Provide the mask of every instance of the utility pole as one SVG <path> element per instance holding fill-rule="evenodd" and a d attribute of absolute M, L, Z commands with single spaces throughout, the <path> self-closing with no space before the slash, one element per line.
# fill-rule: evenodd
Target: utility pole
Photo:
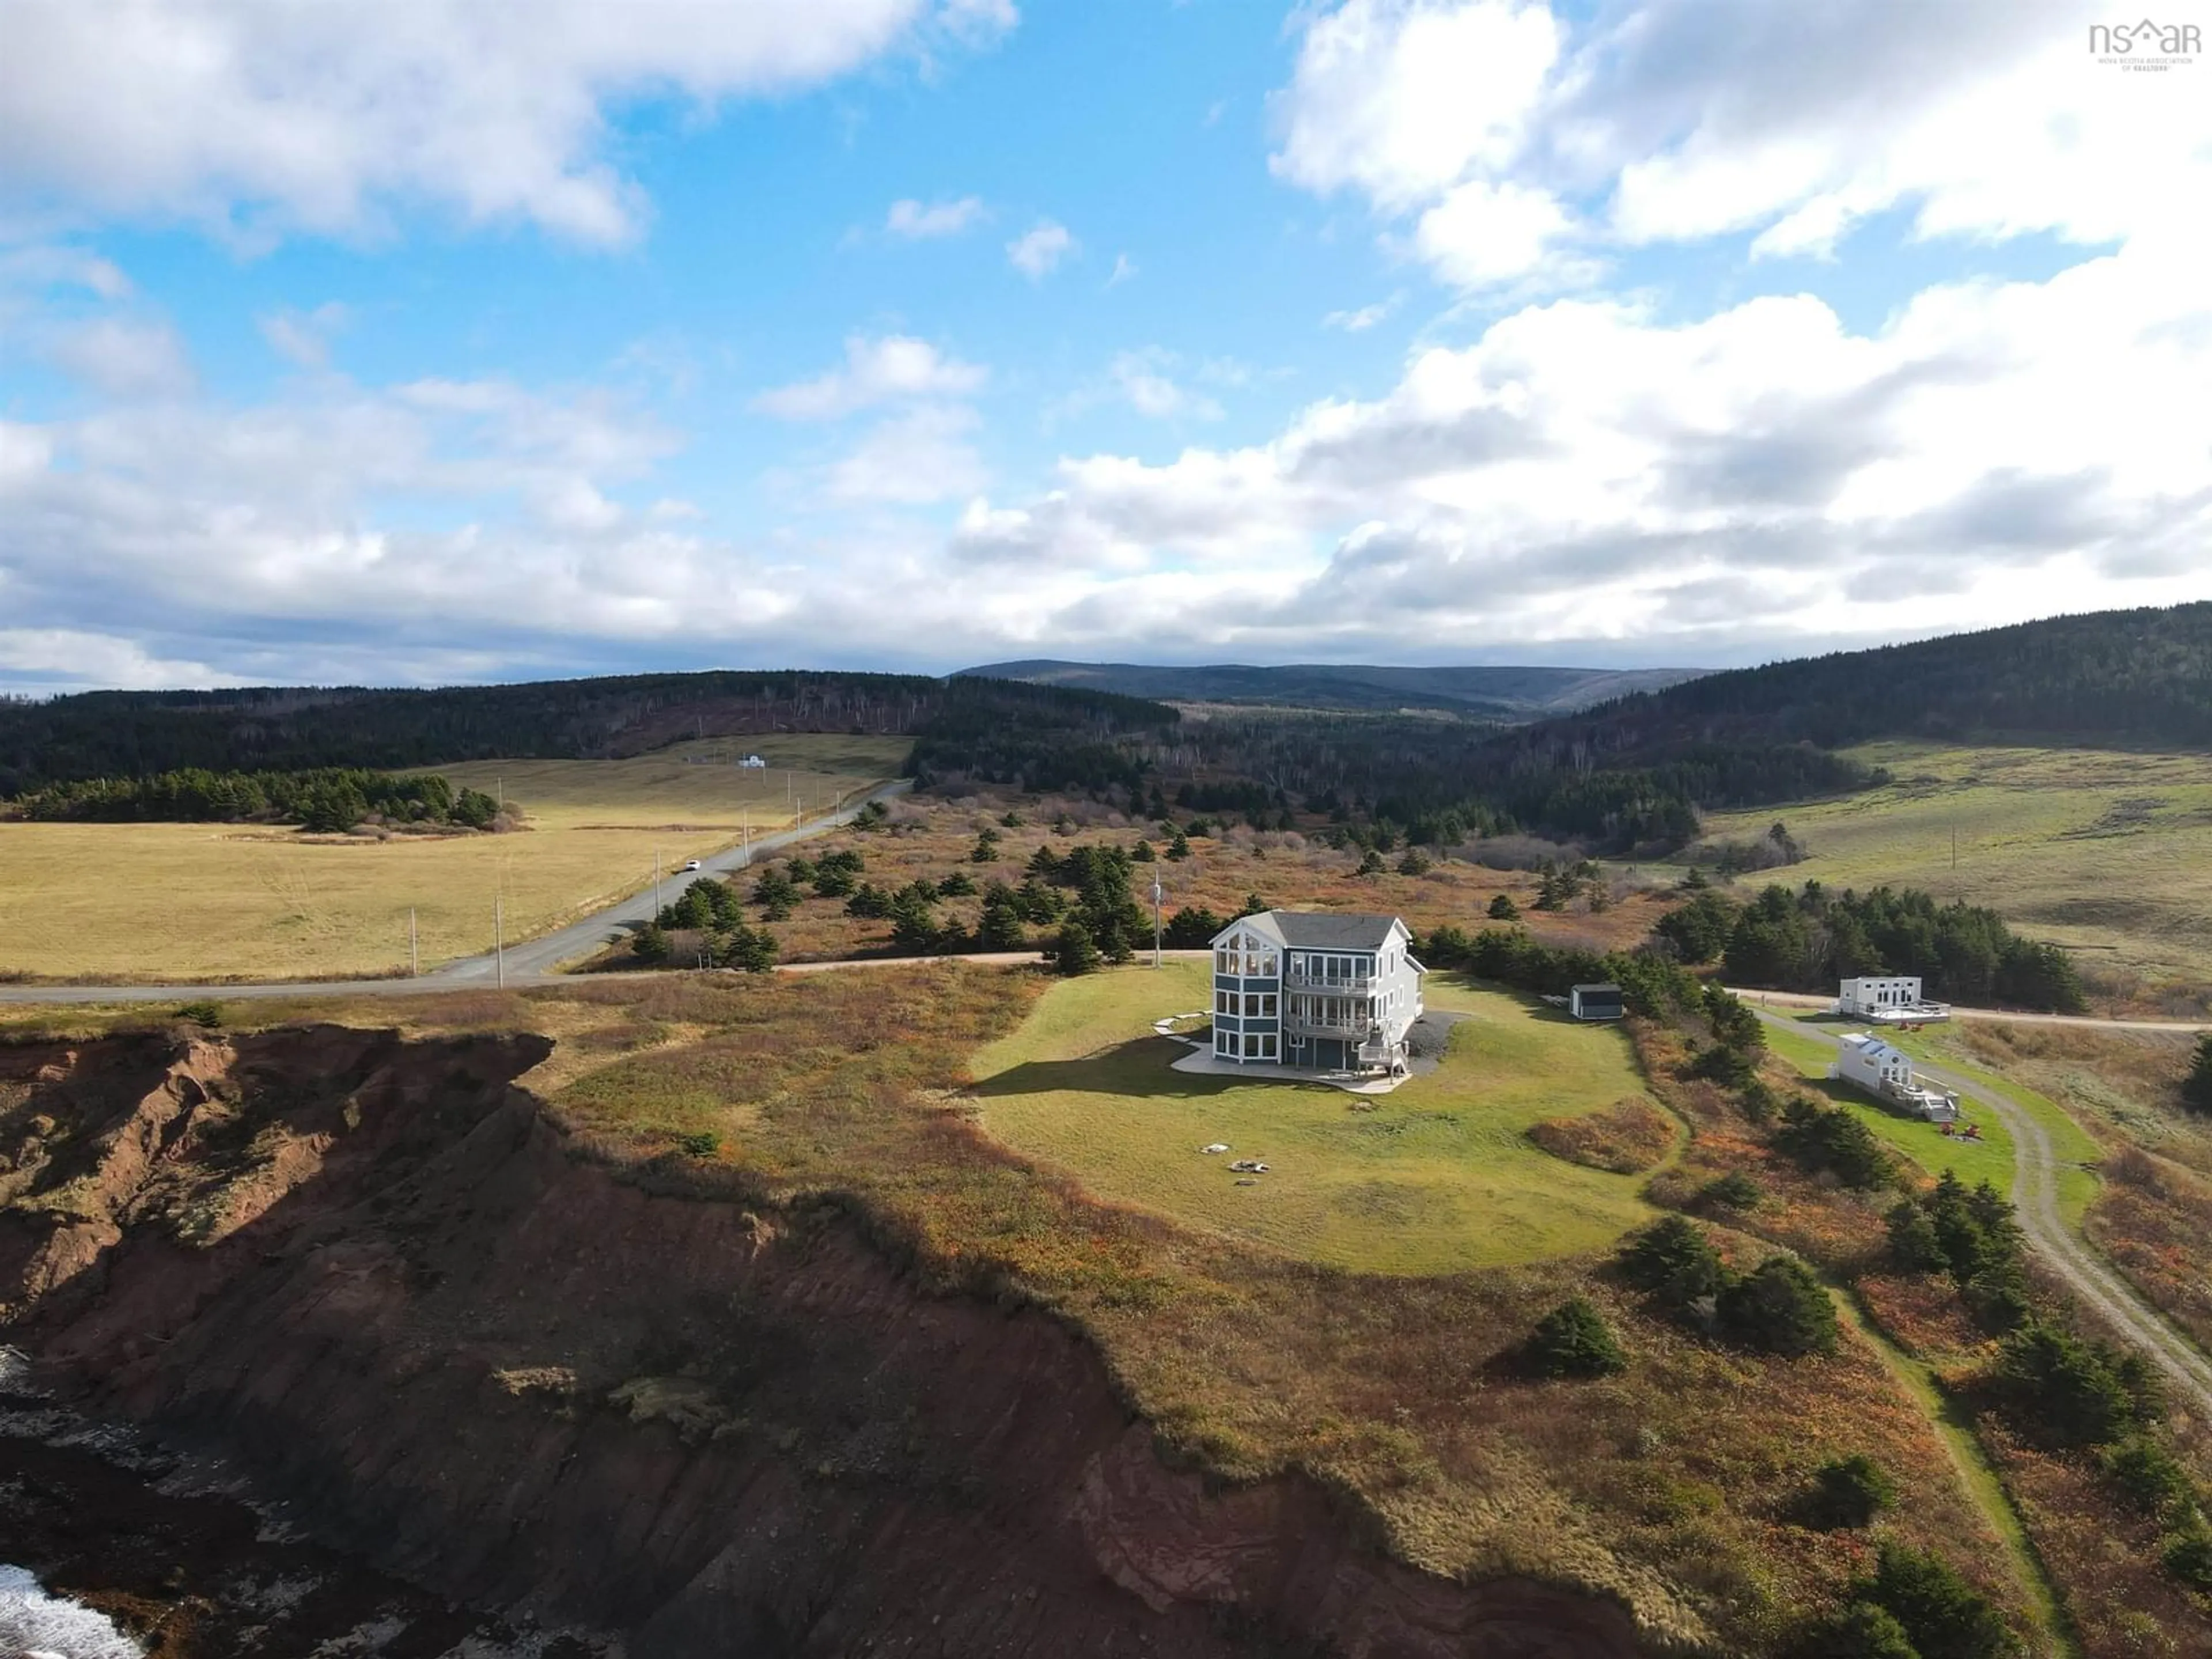
<path fill-rule="evenodd" d="M 741 808 L 741 867 L 750 867 L 750 846 L 749 812 L 747 809 Z"/>
<path fill-rule="evenodd" d="M 498 775 L 495 779 L 495 786 L 497 793 L 497 803 L 499 809 L 503 811 L 504 803 L 503 775 Z"/>
<path fill-rule="evenodd" d="M 1163 939 L 1162 907 L 1164 895 L 1160 878 L 1156 869 L 1152 884 L 1152 897 L 1155 914 L 1155 969 L 1163 966 L 1162 942 Z"/>
<path fill-rule="evenodd" d="M 653 882 L 653 918 L 656 921 L 662 908 L 661 886 L 662 881 L 662 865 L 660 850 L 655 848 L 655 866 Z"/>
<path fill-rule="evenodd" d="M 496 981 L 499 988 L 504 988 L 503 931 L 503 895 L 495 895 L 495 946 Z"/>
<path fill-rule="evenodd" d="M 419 955 L 416 911 L 410 906 L 410 976 L 419 976 Z"/>

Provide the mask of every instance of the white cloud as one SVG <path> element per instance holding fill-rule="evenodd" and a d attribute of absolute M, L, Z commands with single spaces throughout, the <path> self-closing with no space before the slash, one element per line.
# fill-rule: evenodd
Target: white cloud
<path fill-rule="evenodd" d="M 1469 289 L 1522 280 L 1545 273 L 1562 274 L 1575 261 L 1561 249 L 1575 232 L 1571 216 L 1551 192 L 1512 183 L 1492 184 L 1477 179 L 1458 185 L 1419 217 L 1414 240 L 1421 257 L 1444 279 Z"/>
<path fill-rule="evenodd" d="M 981 389 L 988 374 L 983 368 L 944 356 L 930 343 L 909 337 L 890 336 L 872 339 L 855 335 L 846 340 L 847 364 L 818 377 L 761 393 L 753 399 L 753 408 L 783 419 L 808 421 L 836 418 L 874 404 L 902 398 L 964 396 Z"/>
<path fill-rule="evenodd" d="M 2001 240 L 2040 231 L 2089 245 L 2170 225 L 2212 193 L 2212 105 L 2186 77 L 2119 75 L 2099 65 L 2086 52 L 2087 26 L 2106 13 L 2103 0 L 1957 0 L 1944 9 L 1937 50 L 1920 10 L 1878 0 L 1806 9 L 1753 0 L 1645 0 L 1603 11 L 1572 31 L 1537 0 L 1348 0 L 1308 15 L 1291 84 L 1274 98 L 1282 143 L 1270 161 L 1279 176 L 1319 193 L 1356 188 L 1386 222 L 1416 219 L 1407 248 L 1448 283 L 1464 287 L 1589 282 L 1602 249 L 1751 233 L 1758 255 L 1826 255 L 1867 216 L 1903 209 L 1918 234 Z"/>
<path fill-rule="evenodd" d="M 1349 332 L 1362 332 L 1372 328 L 1385 319 L 1396 307 L 1400 296 L 1394 295 L 1389 299 L 1354 309 L 1342 309 L 1328 313 L 1322 319 L 1323 326 Z"/>
<path fill-rule="evenodd" d="M 2039 614 L 2062 592 L 2070 605 L 2170 602 L 2207 595 L 2201 549 L 2211 532 L 2212 264 L 2184 232 L 2033 283 L 1973 283 L 1929 289 L 1877 333 L 1856 335 L 1813 297 L 1759 299 L 1686 325 L 1620 301 L 1560 301 L 1515 312 L 1466 349 L 1423 350 L 1383 399 L 1313 404 L 1270 443 L 1224 452 L 1190 448 L 1164 465 L 1109 455 L 1061 462 L 1058 487 L 1026 506 L 972 505 L 954 536 L 955 557 L 1017 568 L 1088 572 L 1089 604 L 1044 625 L 1048 637 L 1109 614 L 1141 638 L 1138 599 L 1194 562 L 1208 576 L 1184 591 L 1224 602 L 1179 626 L 1212 645 L 1282 652 L 1528 646 L 1545 640 L 1664 639 L 1677 654 L 1745 641 L 1985 625 Z"/>
<path fill-rule="evenodd" d="M 1042 279 L 1068 257 L 1078 251 L 1079 245 L 1065 226 L 1045 219 L 1006 246 L 1010 263 L 1033 280 Z"/>
<path fill-rule="evenodd" d="M 1004 0 L 793 0 L 611 5 L 601 0 L 411 0 L 401 6 L 288 3 L 288 0 L 150 0 L 120 7 L 29 0 L 8 7 L 8 49 L 0 54 L 0 170 L 18 204 L 98 216 L 186 218 L 261 240 L 292 230 L 353 235 L 375 232 L 393 204 L 432 201 L 471 224 L 520 219 L 582 243 L 619 243 L 636 235 L 647 212 L 641 191 L 604 156 L 611 106 L 638 96 L 674 96 L 700 104 L 817 86 L 894 52 L 986 42 L 1014 21 Z"/>
<path fill-rule="evenodd" d="M 41 288 L 68 285 L 81 287 L 101 299 L 114 301 L 129 296 L 132 287 L 121 270 L 107 259 L 80 248 L 57 245 L 31 245 L 0 252 L 0 288 Z"/>
<path fill-rule="evenodd" d="M 1119 353 L 1109 368 L 1109 375 L 1123 399 L 1139 413 L 1149 418 L 1164 420 L 1193 419 L 1209 421 L 1220 419 L 1224 412 L 1216 401 L 1176 383 L 1170 373 L 1176 362 L 1170 354 L 1155 350 Z"/>
<path fill-rule="evenodd" d="M 1118 253 L 1113 268 L 1104 285 L 1109 289 L 1139 275 L 1139 266 L 1125 253 Z"/>
<path fill-rule="evenodd" d="M 957 406 L 926 405 L 889 418 L 869 433 L 853 453 L 830 469 L 829 492 L 841 501 L 921 505 L 970 495 L 988 483 L 988 474 L 969 438 L 979 422 L 972 410 Z"/>
<path fill-rule="evenodd" d="M 350 320 L 347 307 L 331 301 L 303 313 L 289 307 L 258 319 L 259 331 L 270 348 L 301 368 L 319 371 L 329 367 L 331 337 Z"/>
<path fill-rule="evenodd" d="M 167 324 L 105 317 L 58 329 L 48 337 L 44 354 L 65 372 L 112 396 L 165 398 L 187 392 L 196 381 L 183 338 Z"/>
<path fill-rule="evenodd" d="M 1520 154 L 1565 33 L 1543 4 L 1492 0 L 1460 6 L 1433 0 L 1350 0 L 1334 10 L 1310 15 L 1291 88 L 1276 98 L 1285 136 L 1270 163 L 1279 176 L 1320 192 L 1355 185 L 1387 210 L 1403 210 L 1438 194 L 1473 171 L 1500 169 Z"/>
<path fill-rule="evenodd" d="M 980 198 L 969 196 L 952 200 L 927 204 L 916 199 L 906 198 L 896 201 L 887 213 L 884 228 L 887 234 L 907 240 L 923 240 L 958 234 L 985 218 L 986 208 Z"/>
<path fill-rule="evenodd" d="M 22 690 L 66 690 L 82 687 L 125 687 L 151 690 L 237 685 L 248 683 L 245 678 L 217 671 L 203 661 L 157 659 L 136 641 L 93 631 L 66 629 L 0 629 L 0 685 Z"/>

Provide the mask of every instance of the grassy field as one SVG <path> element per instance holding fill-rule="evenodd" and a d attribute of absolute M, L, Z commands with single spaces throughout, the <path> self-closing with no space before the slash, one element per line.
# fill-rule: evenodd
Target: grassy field
<path fill-rule="evenodd" d="M 1863 889 L 1887 882 L 1993 908 L 2021 932 L 2071 946 L 2080 966 L 2111 997 L 2184 1014 L 2201 1007 L 2212 961 L 2212 757 L 2085 750 L 1969 749 L 1887 742 L 1847 751 L 1855 758 L 1888 768 L 1897 781 L 1883 788 L 1832 800 L 1709 818 L 1708 840 L 1755 837 L 1778 817 L 1808 848 L 1809 859 L 1775 878 Z"/>
<path fill-rule="evenodd" d="M 1820 1093 L 1865 1123 L 1878 1138 L 1933 1177 L 1950 1170 L 1970 1185 L 1986 1178 L 2001 1192 L 2010 1193 L 2014 1171 L 2014 1148 L 2011 1134 L 1992 1112 L 1970 1109 L 1968 1115 L 1982 1130 L 1979 1143 L 1944 1137 L 1936 1126 L 1888 1111 L 1848 1085 L 1826 1078 L 1837 1050 L 1816 1039 L 1769 1027 L 1765 1032 L 1770 1048 L 1795 1066 Z"/>
<path fill-rule="evenodd" d="M 656 853 L 672 868 L 738 840 L 742 824 L 772 829 L 788 823 L 794 793 L 812 811 L 896 770 L 905 749 L 897 740 L 790 735 L 750 745 L 772 764 L 767 771 L 686 763 L 686 754 L 729 749 L 728 744 L 689 744 L 629 761 L 488 763 L 439 769 L 456 783 L 499 791 L 524 810 L 526 829 L 506 835 L 313 837 L 262 825 L 0 823 L 0 972 L 55 979 L 269 979 L 405 971 L 410 908 L 416 913 L 423 964 L 490 949 L 495 894 L 503 895 L 508 940 L 524 939 L 623 896 L 651 881 Z"/>
<path fill-rule="evenodd" d="M 1618 1031 L 1585 1028 L 1507 994 L 1431 980 L 1430 1006 L 1467 1012 L 1441 1069 L 1371 1101 L 1321 1085 L 1237 1081 L 1171 1071 L 1182 1047 L 1149 1034 L 1152 1020 L 1204 1005 L 1208 997 L 1208 964 L 1185 962 L 1100 975 L 1054 987 L 1022 1030 L 978 1055 L 975 1067 L 985 1128 L 1013 1147 L 1070 1171 L 1094 1194 L 1331 1266 L 1398 1273 L 1445 1272 L 1597 1250 L 1650 1217 L 1634 1177 L 1573 1165 L 1536 1149 L 1525 1133 L 1538 1120 L 1602 1108 L 1643 1091 L 1630 1049 Z M 1197 1150 L 1217 1141 L 1272 1167 L 1254 1186 L 1239 1187 L 1220 1158 Z"/>

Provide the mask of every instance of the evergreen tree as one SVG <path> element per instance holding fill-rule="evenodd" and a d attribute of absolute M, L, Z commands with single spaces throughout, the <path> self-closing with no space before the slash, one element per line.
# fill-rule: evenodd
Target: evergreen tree
<path fill-rule="evenodd" d="M 1079 918 L 1071 917 L 1062 923 L 1054 938 L 1054 956 L 1057 971 L 1065 975 L 1073 976 L 1086 974 L 1098 968 L 1101 960 L 1099 950 L 1090 931 Z"/>
<path fill-rule="evenodd" d="M 1833 1304 L 1808 1267 L 1794 1256 L 1778 1255 L 1769 1258 L 1751 1273 L 1723 1285 L 1717 1295 L 1717 1313 L 1721 1330 L 1735 1340 L 1767 1352 L 1789 1357 L 1833 1353 L 1837 1340 L 1837 1318 Z"/>
<path fill-rule="evenodd" d="M 1614 1334 L 1595 1306 L 1578 1295 L 1551 1310 L 1536 1326 L 1528 1346 L 1531 1365 L 1541 1375 L 1559 1378 L 1601 1376 L 1617 1373 L 1626 1368 L 1626 1358 Z"/>
<path fill-rule="evenodd" d="M 2212 1033 L 2206 1033 L 2199 1038 L 2191 1067 L 2181 1087 L 2181 1099 L 2186 1108 L 2197 1114 L 2212 1115 Z"/>
<path fill-rule="evenodd" d="M 1518 907 L 1510 895 L 1500 891 L 1494 896 L 1487 908 L 1487 915 L 1493 920 L 1509 922 L 1519 920 L 1521 914 Z"/>

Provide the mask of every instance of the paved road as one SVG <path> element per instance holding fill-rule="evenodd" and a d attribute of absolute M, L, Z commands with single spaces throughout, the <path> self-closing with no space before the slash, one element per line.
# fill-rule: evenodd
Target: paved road
<path fill-rule="evenodd" d="M 2057 1207 L 2057 1175 L 2061 1164 L 2046 1129 L 2035 1116 L 2002 1090 L 1934 1064 L 1916 1061 L 1916 1071 L 1984 1107 L 2002 1121 L 2013 1136 L 2016 1160 L 2012 1199 L 2023 1231 L 2051 1267 L 2116 1329 L 2150 1355 L 2202 1420 L 2212 1417 L 2212 1362 L 2135 1291 L 2100 1255 L 2067 1227 Z M 1836 1035 L 1776 1013 L 1755 1010 L 1763 1022 L 1836 1046 Z"/>
<path fill-rule="evenodd" d="M 415 996 L 483 989 L 501 982 L 501 964 L 489 954 L 453 960 L 418 977 L 231 984 L 196 983 L 127 986 L 74 985 L 0 985 L 0 1003 L 68 1004 L 170 1001 L 184 997 L 215 995 L 225 1000 L 258 1000 L 336 995 Z M 513 945 L 504 951 L 504 983 L 511 988 L 545 983 L 562 963 L 592 952 L 654 914 L 654 897 L 650 889 L 544 936 Z M 911 790 L 910 780 L 884 784 L 837 811 L 802 825 L 754 839 L 749 847 L 731 848 L 702 860 L 702 874 L 728 874 L 756 858 L 848 823 L 871 801 L 890 799 Z M 664 884 L 664 899 L 672 899 L 698 873 L 672 873 Z"/>
<path fill-rule="evenodd" d="M 2212 1030 L 2212 1021 L 2156 1020 L 2021 1012 L 1991 1009 L 1953 1006 L 1952 1018 L 1980 1021 L 2001 1021 L 2020 1024 L 2090 1027 L 2102 1030 L 2182 1032 Z M 1733 993 L 1750 1004 L 1824 1011 L 1832 1006 L 1836 999 L 1826 995 L 1730 987 Z"/>

